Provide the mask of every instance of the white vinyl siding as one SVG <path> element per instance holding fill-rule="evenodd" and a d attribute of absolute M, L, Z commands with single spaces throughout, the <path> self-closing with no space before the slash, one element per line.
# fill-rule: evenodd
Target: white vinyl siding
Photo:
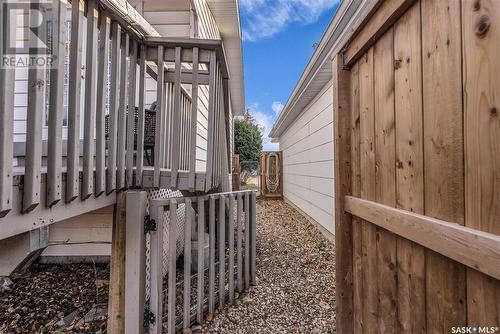
<path fill-rule="evenodd" d="M 199 38 L 206 39 L 221 39 L 220 33 L 214 18 L 206 1 L 207 0 L 195 0 L 194 2 L 196 11 L 198 16 L 198 30 Z"/>
<path fill-rule="evenodd" d="M 42 252 L 42 261 L 43 257 L 78 256 L 87 256 L 91 258 L 103 256 L 107 257 L 111 256 L 112 227 L 112 221 L 113 207 L 109 206 L 92 212 L 55 223 L 49 227 L 49 246 Z"/>
<path fill-rule="evenodd" d="M 280 148 L 283 152 L 284 178 L 284 196 L 291 202 L 331 233 L 334 234 L 334 168 L 333 155 L 334 151 L 333 142 L 333 98 L 332 85 L 330 81 L 311 103 L 284 132 L 280 138 Z"/>
<path fill-rule="evenodd" d="M 162 37 L 176 37 L 191 38 L 191 13 L 189 9 L 185 10 L 165 11 L 148 8 L 144 10 L 143 16 Z"/>

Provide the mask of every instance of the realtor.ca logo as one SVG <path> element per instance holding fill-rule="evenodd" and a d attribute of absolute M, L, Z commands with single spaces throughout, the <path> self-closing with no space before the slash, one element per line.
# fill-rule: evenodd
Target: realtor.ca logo
<path fill-rule="evenodd" d="M 0 67 L 5 69 L 20 68 L 30 68 L 47 69 L 53 66 L 57 60 L 52 51 L 52 47 L 58 45 L 58 34 L 54 34 L 53 18 L 59 10 L 56 4 L 60 1 L 38 0 L 0 0 L 0 48 L 1 60 Z"/>
<path fill-rule="evenodd" d="M 477 334 L 481 333 L 490 334 L 498 333 L 500 329 L 496 326 L 471 326 L 469 327 L 452 327 L 451 329 L 451 333 L 454 334 L 464 334 L 468 333 L 473 334 Z"/>

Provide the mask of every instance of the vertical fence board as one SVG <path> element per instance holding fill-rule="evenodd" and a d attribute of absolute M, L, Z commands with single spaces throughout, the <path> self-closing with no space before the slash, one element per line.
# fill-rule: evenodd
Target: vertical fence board
<path fill-rule="evenodd" d="M 150 249 L 150 311 L 156 316 L 156 321 L 150 327 L 150 333 L 158 334 L 162 334 L 163 302 L 163 225 L 164 207 L 152 205 L 150 209 L 151 218 L 155 220 L 156 224 L 156 230 L 151 234 Z"/>
<path fill-rule="evenodd" d="M 347 333 L 352 332 L 353 312 L 352 304 L 353 300 L 352 283 L 352 260 L 352 229 L 351 216 L 344 209 L 344 197 L 351 194 L 351 174 L 349 170 L 350 164 L 350 131 L 349 126 L 351 118 L 350 99 L 350 73 L 342 68 L 341 60 L 337 55 L 332 62 L 333 80 L 333 95 L 334 103 L 332 112 L 334 113 L 334 125 L 335 127 L 333 132 L 335 161 L 334 162 L 334 178 L 338 180 L 335 184 L 336 199 L 334 204 L 337 209 L 335 213 L 335 230 L 336 238 L 335 243 L 339 247 L 336 256 L 336 263 L 337 267 L 336 276 L 337 288 L 339 292 L 337 296 L 338 309 L 337 320 L 338 331 Z"/>
<path fill-rule="evenodd" d="M 422 27 L 423 79 L 424 140 L 424 177 L 425 215 L 463 224 L 464 220 L 463 123 L 461 80 L 461 42 L 460 17 L 460 2 L 452 0 L 422 1 Z M 465 271 L 463 266 L 431 251 L 426 251 L 426 286 L 427 332 L 447 332 L 451 326 L 461 326 L 466 324 L 465 295 Z"/>
<path fill-rule="evenodd" d="M 361 188 L 360 192 L 363 199 L 375 200 L 375 165 L 374 120 L 373 59 L 373 48 L 370 48 L 364 58 L 359 59 L 359 84 L 360 106 L 360 132 L 361 136 L 360 149 L 361 183 Z M 377 328 L 378 300 L 378 285 L 376 279 L 377 262 L 376 253 L 376 230 L 375 226 L 367 222 L 362 222 L 363 255 L 362 260 L 364 272 L 362 284 L 363 289 L 362 293 L 364 302 L 362 306 L 363 320 L 364 328 Z"/>
<path fill-rule="evenodd" d="M 51 68 L 50 73 L 49 107 L 48 130 L 47 174 L 46 201 L 47 207 L 51 207 L 60 201 L 62 196 L 62 147 L 62 133 L 64 109 L 63 103 L 64 85 L 64 70 L 65 48 L 66 25 L 67 5 L 66 1 L 55 1 L 53 4 L 53 34 L 55 42 L 52 45 L 52 54 L 55 58 L 56 66 Z"/>
<path fill-rule="evenodd" d="M 181 113 L 183 112 L 181 108 L 181 82 L 180 78 L 181 74 L 181 54 L 182 50 L 181 47 L 176 47 L 175 52 L 175 66 L 174 99 L 174 103 L 172 117 L 172 133 L 171 150 L 172 154 L 171 159 L 171 187 L 176 188 L 177 186 L 177 177 L 179 166 L 179 162 L 181 135 L 179 127 L 181 119 Z"/>
<path fill-rule="evenodd" d="M 198 114 L 198 80 L 199 60 L 198 62 L 199 54 L 199 48 L 195 47 L 193 50 L 193 67 L 192 74 L 191 107 L 191 131 L 189 159 L 189 175 L 188 186 L 191 191 L 195 189 L 196 161 L 196 151 L 197 129 L 198 122 L 197 118 Z"/>
<path fill-rule="evenodd" d="M 108 87 L 109 58 L 110 23 L 109 15 L 105 12 L 101 10 L 100 17 L 99 42 L 98 57 L 97 88 L 98 93 L 97 95 L 96 118 L 96 163 L 95 186 L 94 193 L 96 197 L 105 192 L 106 182 L 106 137 L 105 129 L 106 107 L 106 99 Z"/>
<path fill-rule="evenodd" d="M 215 308 L 215 206 L 216 204 L 215 199 L 212 195 L 209 200 L 209 294 L 208 298 L 209 310 L 209 314 L 214 314 Z"/>
<path fill-rule="evenodd" d="M 464 1 L 462 6 L 464 66 L 463 83 L 464 94 L 465 148 L 465 220 L 466 226 L 496 234 L 500 234 L 500 125 L 499 111 L 500 103 L 500 85 L 497 80 L 500 69 L 500 27 L 498 23 L 500 19 L 500 2 L 493 0 L 479 2 L 479 8 L 474 7 L 474 1 Z M 473 269 L 467 267 L 467 320 L 470 325 L 485 324 L 500 324 L 500 282 Z M 478 22 L 491 22 L 488 30 L 483 34 L 478 33 Z"/>
<path fill-rule="evenodd" d="M 357 62 L 351 69 L 350 86 L 350 102 L 351 114 L 350 127 L 351 135 L 350 139 L 351 143 L 351 191 L 353 196 L 360 197 L 361 178 L 360 161 L 360 123 L 359 90 L 359 66 Z M 363 302 L 362 295 L 363 288 L 362 283 L 363 274 L 362 259 L 362 226 L 359 218 L 352 216 L 353 268 L 353 333 L 359 333 L 363 331 L 362 312 L 362 307 Z"/>
<path fill-rule="evenodd" d="M 124 332 L 125 294 L 125 275 L 126 231 L 126 193 L 117 194 L 117 201 L 114 207 L 113 215 L 112 242 L 110 273 L 109 299 L 108 306 L 107 332 L 111 334 L 120 334 Z"/>
<path fill-rule="evenodd" d="M 249 197 L 248 193 L 244 193 L 244 212 L 245 216 L 244 221 L 245 226 L 244 235 L 245 240 L 244 251 L 245 251 L 244 256 L 244 285 L 245 289 L 248 289 L 250 284 L 250 229 L 249 225 L 250 221 L 250 214 L 249 210 L 250 208 Z"/>
<path fill-rule="evenodd" d="M 169 209 L 170 216 L 169 227 L 169 241 L 168 264 L 168 321 L 167 327 L 168 329 L 168 333 L 175 334 L 176 314 L 176 249 L 177 227 L 177 202 L 171 199 Z"/>
<path fill-rule="evenodd" d="M 128 104 L 128 108 L 126 136 L 127 140 L 126 141 L 126 183 L 127 187 L 133 186 L 133 177 L 134 155 L 134 150 L 135 128 L 136 128 L 135 119 L 136 86 L 138 47 L 137 41 L 133 40 L 131 44 L 131 51 L 129 65 L 129 72 Z"/>
<path fill-rule="evenodd" d="M 421 214 L 424 212 L 423 184 L 423 134 L 422 113 L 421 40 L 420 3 L 418 3 L 399 19 L 394 28 L 395 86 L 396 151 L 396 207 Z M 397 240 L 398 282 L 398 331 L 403 332 L 424 333 L 426 328 L 425 299 L 425 252 L 423 247 L 398 236 Z"/>
<path fill-rule="evenodd" d="M 243 269 L 243 265 L 242 242 L 242 197 L 240 193 L 236 195 L 237 197 L 237 208 L 236 213 L 237 221 L 236 219 L 237 227 L 237 288 L 240 293 L 243 291 L 243 277 L 242 273 Z"/>
<path fill-rule="evenodd" d="M 251 257 L 250 270 L 250 279 L 252 284 L 256 284 L 256 192 L 252 192 L 250 195 L 250 209 L 251 214 L 250 219 L 250 253 Z"/>
<path fill-rule="evenodd" d="M 119 97 L 120 77 L 121 59 L 120 55 L 121 45 L 121 26 L 116 22 L 112 22 L 112 45 L 111 68 L 110 98 L 109 107 L 109 127 L 108 150 L 108 157 L 106 183 L 106 190 L 108 194 L 116 189 L 116 170 L 117 148 L 118 120 L 119 108 Z"/>
<path fill-rule="evenodd" d="M 228 261 L 229 268 L 228 272 L 229 278 L 229 303 L 233 303 L 234 299 L 234 292 L 235 288 L 234 281 L 234 254 L 235 256 L 234 249 L 234 208 L 235 210 L 234 204 L 235 200 L 233 195 L 229 195 L 228 220 L 228 236 L 229 258 L 229 263 Z"/>
<path fill-rule="evenodd" d="M 117 147 L 117 190 L 121 190 L 126 187 L 125 176 L 126 143 L 126 130 L 128 97 L 129 81 L 129 71 L 128 62 L 130 38 L 129 34 L 125 33 L 123 37 L 123 42 L 121 46 L 121 65 L 119 101 L 118 124 Z"/>
<path fill-rule="evenodd" d="M 146 88 L 145 84 L 146 72 L 146 49 L 145 45 L 140 44 L 139 83 L 139 92 L 138 109 L 137 142 L 136 171 L 135 186 L 142 186 L 142 179 L 144 160 L 144 147 L 145 105 L 145 100 Z"/>
<path fill-rule="evenodd" d="M 165 94 L 164 71 L 164 48 L 160 45 L 158 48 L 158 61 L 157 66 L 158 70 L 157 77 L 157 97 L 156 120 L 154 155 L 154 187 L 159 187 L 160 179 L 160 169 L 162 161 L 163 152 L 164 144 L 164 132 L 163 134 L 164 127 L 162 121 L 163 117 L 162 116 L 165 112 Z"/>
<path fill-rule="evenodd" d="M 221 309 L 224 305 L 225 299 L 225 274 L 226 270 L 225 253 L 225 218 L 226 210 L 225 201 L 225 196 L 221 195 L 219 199 L 219 208 L 218 223 L 219 227 L 218 231 L 219 249 L 219 306 Z"/>
<path fill-rule="evenodd" d="M 191 306 L 191 298 L 190 300 L 191 287 L 191 229 L 193 217 L 193 211 L 191 199 L 187 198 L 185 202 L 185 210 L 186 223 L 184 228 L 185 232 L 184 237 L 184 280 L 183 303 L 183 329 L 186 330 L 190 328 L 191 318 L 191 314 L 190 310 Z"/>
<path fill-rule="evenodd" d="M 125 255 L 126 260 L 125 273 L 125 313 L 124 319 L 125 325 L 124 332 L 141 334 L 144 333 L 145 284 L 146 268 L 146 243 L 144 229 L 144 219 L 146 215 L 147 194 L 146 191 L 132 191 L 126 193 L 126 237 L 125 246 L 126 250 Z"/>
<path fill-rule="evenodd" d="M 45 90 L 47 86 L 45 69 L 36 64 L 29 64 L 28 71 L 28 83 L 26 133 L 26 145 L 25 168 L 22 209 L 24 213 L 30 212 L 39 204 L 40 200 L 42 152 L 42 137 L 43 117 L 45 114 Z M 38 27 L 37 23 L 38 17 L 38 11 L 34 11 L 29 14 L 30 27 L 34 27 L 35 33 L 42 35 L 47 32 L 43 26 Z M 40 55 L 40 51 L 36 48 L 30 46 L 29 53 L 34 56 Z M 30 43 L 36 43 L 36 37 L 34 33 L 30 37 Z"/>
<path fill-rule="evenodd" d="M 197 321 L 200 325 L 203 320 L 204 291 L 204 283 L 205 261 L 204 257 L 205 223 L 205 200 L 199 198 L 197 206 L 198 208 L 198 251 L 197 290 Z"/>
<path fill-rule="evenodd" d="M 80 120 L 81 80 L 82 57 L 83 15 L 84 5 L 82 1 L 76 1 L 72 4 L 71 27 L 70 60 L 69 75 L 68 110 L 68 132 L 67 157 L 66 202 L 72 202 L 79 194 L 79 161 L 80 155 L 79 151 L 80 133 Z"/>
<path fill-rule="evenodd" d="M 81 194 L 82 199 L 86 199 L 92 195 L 94 186 L 94 148 L 95 142 L 94 138 L 96 123 L 96 111 L 97 87 L 96 83 L 97 77 L 97 69 L 98 17 L 98 10 L 96 0 L 87 0 L 87 32 L 86 53 L 85 98 L 84 121 L 84 136 L 83 159 L 83 174 Z"/>
<path fill-rule="evenodd" d="M 376 198 L 377 202 L 395 207 L 395 135 L 394 112 L 394 73 L 393 50 L 393 28 L 386 32 L 374 46 L 374 94 L 375 100 L 374 104 L 375 122 L 375 166 Z M 396 300 L 397 296 L 396 245 L 396 237 L 393 233 L 377 227 L 377 275 L 379 307 L 378 320 L 378 330 L 383 333 L 396 331 Z"/>

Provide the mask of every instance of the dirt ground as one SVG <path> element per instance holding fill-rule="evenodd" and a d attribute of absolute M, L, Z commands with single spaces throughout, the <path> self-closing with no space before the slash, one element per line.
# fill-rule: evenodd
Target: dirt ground
<path fill-rule="evenodd" d="M 89 324 L 75 324 L 78 320 L 87 314 L 96 305 L 105 305 L 107 301 L 109 270 L 108 265 L 54 265 L 34 264 L 30 268 L 11 277 L 13 283 L 9 291 L 0 292 L 0 334 L 27 333 L 31 334 L 52 333 L 98 333 L 106 328 L 106 314 L 102 315 L 100 319 Z M 68 325 L 60 321 L 65 318 Z"/>
<path fill-rule="evenodd" d="M 232 306 L 224 309 L 200 330 L 205 333 L 335 333 L 335 277 L 334 246 L 300 214 L 290 206 L 281 201 L 274 200 L 268 201 L 259 200 L 257 204 L 257 285 L 253 287 Z"/>

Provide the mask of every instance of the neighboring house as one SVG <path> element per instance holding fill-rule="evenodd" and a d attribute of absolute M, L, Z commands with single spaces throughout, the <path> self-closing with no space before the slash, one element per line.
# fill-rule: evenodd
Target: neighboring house
<path fill-rule="evenodd" d="M 237 0 L 148 0 L 129 2 L 136 9 L 125 20 L 131 19 L 138 13 L 139 22 L 128 22 L 131 26 L 144 25 L 137 30 L 154 31 L 162 37 L 170 38 L 170 45 L 174 45 L 176 40 L 190 53 L 193 48 L 189 41 L 193 39 L 209 40 L 208 50 L 202 50 L 206 44 L 200 43 L 200 69 L 197 106 L 198 110 L 196 127 L 191 126 L 192 83 L 186 83 L 181 78 L 181 115 L 177 124 L 167 125 L 167 146 L 159 180 L 152 181 L 154 165 L 149 166 L 144 158 L 143 175 L 137 176 L 138 166 L 134 166 L 134 180 L 138 183 L 152 183 L 169 184 L 173 177 L 172 159 L 174 147 L 180 146 L 178 170 L 175 191 L 207 191 L 211 188 L 230 190 L 230 172 L 223 172 L 226 165 L 230 171 L 230 157 L 233 151 L 233 116 L 242 115 L 244 108 L 243 73 L 240 24 Z M 29 121 L 28 69 L 15 70 L 13 128 L 12 139 L 3 138 L 5 144 L 13 146 L 13 178 L 9 177 L 9 169 L 3 166 L 0 172 L 6 180 L 13 179 L 12 201 L 7 199 L 0 208 L 0 218 L 0 276 L 8 274 L 32 251 L 45 248 L 42 256 L 51 261 L 75 256 L 106 260 L 110 254 L 111 244 L 112 205 L 115 201 L 113 190 L 87 197 L 78 193 L 85 187 L 81 181 L 75 200 L 65 201 L 63 192 L 60 200 L 50 208 L 46 201 L 44 178 L 33 207 L 23 213 L 25 204 L 21 177 L 25 174 Z M 79 136 L 80 142 L 77 148 L 80 152 L 78 160 L 80 179 L 85 168 L 84 156 L 86 117 L 86 83 L 87 15 L 82 17 L 82 58 Z M 71 8 L 68 8 L 65 56 L 62 132 L 62 175 L 66 174 L 65 169 L 68 162 L 68 108 L 70 77 L 70 48 Z M 41 180 L 47 171 L 50 135 L 48 118 L 49 112 L 49 93 L 45 98 L 46 107 L 40 128 Z M 157 69 L 155 62 L 150 62 L 145 76 L 144 95 L 144 106 L 149 109 L 158 100 Z M 213 95 L 214 105 L 210 105 L 212 79 L 209 75 L 208 54 L 212 48 L 217 51 L 217 41 L 221 41 L 223 50 L 217 53 L 217 64 L 213 69 L 220 71 L 217 95 Z M 169 114 L 174 110 L 174 81 L 165 84 L 165 108 Z M 103 8 L 119 7 L 126 10 L 133 10 L 127 2 L 120 0 L 104 0 Z M 110 115 L 111 83 L 108 83 L 105 100 L 105 115 Z M 169 145 L 175 128 L 180 128 L 180 145 Z M 135 103 L 137 107 L 140 98 L 139 75 L 140 69 L 137 65 Z M 90 142 L 97 142 L 93 150 L 99 145 L 97 134 L 101 123 L 98 119 L 95 133 Z M 211 108 L 225 114 L 225 118 L 210 117 Z M 192 72 L 192 65 L 181 60 L 183 72 Z M 175 71 L 175 62 L 165 62 L 166 67 L 173 75 Z M 2 193 L 8 194 L 9 181 L 0 184 Z M 106 139 L 105 160 L 109 164 L 109 139 Z M 112 72 L 112 40 L 109 53 L 109 72 Z M 17 29 L 21 30 L 26 21 L 20 15 Z M 122 44 L 124 33 L 134 34 L 121 24 L 122 28 Z M 211 143 L 210 132 L 223 134 L 219 139 L 214 136 Z M 186 186 L 187 179 L 193 175 L 194 185 Z M 120 183 L 120 160 L 118 159 L 118 177 L 116 182 Z M 127 175 L 125 187 L 130 187 L 132 182 Z M 134 165 L 139 163 L 136 155 L 131 161 Z M 62 188 L 66 188 L 66 178 L 62 177 Z M 197 130 L 195 137 L 190 137 L 193 128 Z M 193 170 L 190 165 L 194 154 L 195 162 Z M 118 155 L 126 152 L 118 147 Z M 24 38 L 18 33 L 18 42 Z M 32 244 L 35 238 L 40 244 Z M 16 224 L 18 218 L 23 224 Z M 50 245 L 46 248 L 47 239 Z"/>
<path fill-rule="evenodd" d="M 306 215 L 311 221 L 317 225 L 324 234 L 332 240 L 335 233 L 334 182 L 334 152 L 332 66 L 330 56 L 337 42 L 346 31 L 350 22 L 359 14 L 361 8 L 365 5 L 365 1 L 343 1 L 339 7 L 289 98 L 284 108 L 275 123 L 269 136 L 279 144 L 280 149 L 283 153 L 283 188 L 285 200 L 292 204 Z"/>

